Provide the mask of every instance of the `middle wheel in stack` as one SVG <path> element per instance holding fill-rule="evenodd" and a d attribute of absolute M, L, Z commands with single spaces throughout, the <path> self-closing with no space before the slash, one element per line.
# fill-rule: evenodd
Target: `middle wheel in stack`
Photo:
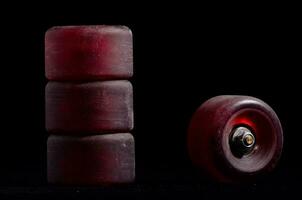
<path fill-rule="evenodd" d="M 104 81 L 79 83 L 61 82 L 49 82 L 46 87 L 46 128 L 49 133 L 55 133 L 57 132 L 69 135 L 80 134 L 94 134 L 118 132 L 129 132 L 133 127 L 133 105 L 132 101 L 133 97 L 132 92 L 132 86 L 130 82 L 125 80 L 117 80 L 115 81 Z"/>

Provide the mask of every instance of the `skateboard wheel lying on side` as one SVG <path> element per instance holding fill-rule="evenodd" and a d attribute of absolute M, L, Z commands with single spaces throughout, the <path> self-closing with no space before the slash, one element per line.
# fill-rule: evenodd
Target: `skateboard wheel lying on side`
<path fill-rule="evenodd" d="M 192 118 L 188 132 L 188 147 L 189 155 L 194 165 L 201 169 L 204 174 L 217 181 L 224 182 L 248 182 L 254 180 L 272 170 L 275 166 L 281 154 L 283 143 L 283 134 L 280 122 L 274 111 L 267 104 L 260 100 L 249 96 L 218 96 L 210 99 L 200 106 Z"/>
<path fill-rule="evenodd" d="M 125 80 L 120 81 L 104 81 L 98 82 L 78 83 L 56 82 L 49 82 L 46 87 L 46 110 L 46 128 L 50 133 L 61 134 L 89 134 L 94 133 L 98 134 L 102 133 L 121 132 L 129 132 L 133 127 L 133 99 L 132 86 L 130 82 Z"/>
<path fill-rule="evenodd" d="M 100 25 L 98 26 L 71 26 L 53 27 L 46 32 L 45 39 L 45 61 L 46 77 L 50 80 L 98 80 L 127 79 L 131 77 L 133 73 L 132 46 L 132 34 L 129 28 L 122 26 L 110 26 Z"/>
<path fill-rule="evenodd" d="M 79 137 L 71 136 L 63 136 L 53 135 L 49 136 L 47 144 L 47 164 L 48 182 L 53 184 L 82 185 L 103 185 L 124 183 L 128 183 L 134 181 L 135 175 L 135 166 L 134 143 L 133 135 L 126 133 L 114 133 L 116 134 L 111 134 Z"/>

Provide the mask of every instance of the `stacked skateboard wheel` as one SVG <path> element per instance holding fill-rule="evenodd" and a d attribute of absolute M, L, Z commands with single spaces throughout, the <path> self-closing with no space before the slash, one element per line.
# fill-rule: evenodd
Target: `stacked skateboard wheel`
<path fill-rule="evenodd" d="M 50 134 L 47 144 L 48 183 L 75 185 L 104 185 L 133 182 L 135 175 L 135 164 L 134 141 L 133 136 L 129 133 L 133 128 L 133 95 L 132 86 L 128 79 L 133 75 L 132 34 L 128 27 L 120 26 L 64 26 L 62 27 L 55 27 L 48 30 L 45 37 L 45 66 L 46 76 L 49 80 L 45 90 L 46 110 L 46 129 Z"/>

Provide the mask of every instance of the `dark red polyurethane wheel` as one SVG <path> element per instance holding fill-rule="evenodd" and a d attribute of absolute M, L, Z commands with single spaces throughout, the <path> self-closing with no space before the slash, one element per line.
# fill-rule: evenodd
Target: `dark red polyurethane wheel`
<path fill-rule="evenodd" d="M 127 79 L 131 77 L 133 73 L 132 36 L 130 29 L 124 26 L 110 26 L 101 25 L 97 26 L 71 26 L 53 27 L 46 32 L 45 39 L 45 63 L 46 77 L 50 80 L 98 80 Z"/>
<path fill-rule="evenodd" d="M 112 134 L 78 137 L 76 136 L 64 136 L 52 135 L 48 138 L 47 147 L 47 164 L 48 182 L 53 184 L 80 185 L 102 185 L 128 183 L 133 182 L 135 177 L 135 164 L 134 141 L 133 136 L 128 133 L 116 133 Z"/>
<path fill-rule="evenodd" d="M 222 182 L 249 182 L 270 171 L 274 168 L 281 154 L 283 145 L 283 134 L 280 122 L 274 111 L 265 103 L 259 99 L 247 96 L 218 96 L 210 99 L 200 106 L 192 118 L 188 132 L 188 147 L 189 155 L 194 165 L 201 169 L 204 174 L 215 180 Z"/>
<path fill-rule="evenodd" d="M 45 96 L 46 104 L 46 130 L 53 134 L 63 134 L 72 135 L 81 134 L 121 132 L 129 132 L 133 127 L 133 94 L 131 82 L 124 80 L 119 81 L 106 81 L 96 82 L 78 83 L 56 82 L 49 82 L 46 87 L 46 92 Z"/>

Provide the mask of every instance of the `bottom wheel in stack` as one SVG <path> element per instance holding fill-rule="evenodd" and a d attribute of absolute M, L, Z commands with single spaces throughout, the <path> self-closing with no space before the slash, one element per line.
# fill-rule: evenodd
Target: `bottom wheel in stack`
<path fill-rule="evenodd" d="M 98 135 L 86 136 L 72 136 L 50 135 L 47 142 L 47 169 L 48 182 L 53 184 L 72 185 L 104 185 L 128 183 L 134 181 L 135 175 L 135 162 L 134 139 L 132 135 L 128 133 L 117 133 L 113 134 Z"/>

